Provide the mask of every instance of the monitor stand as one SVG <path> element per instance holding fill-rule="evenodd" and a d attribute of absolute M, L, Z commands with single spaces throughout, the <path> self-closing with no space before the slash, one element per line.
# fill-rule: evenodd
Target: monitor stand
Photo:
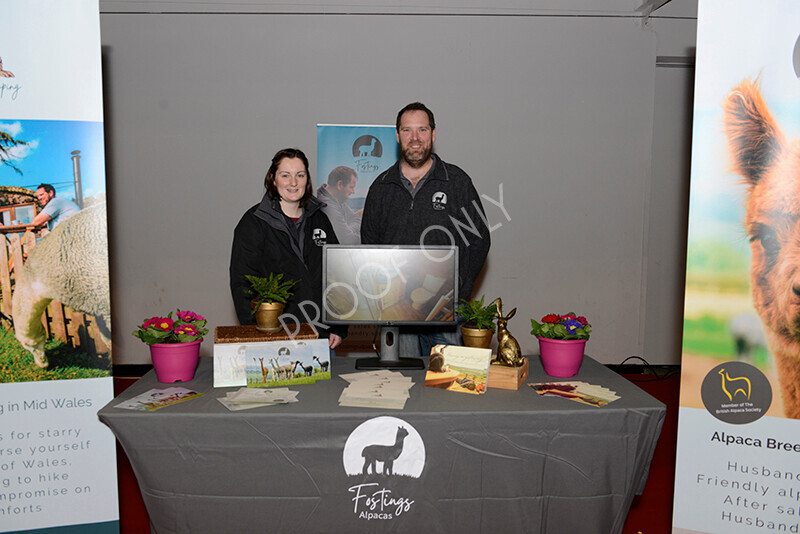
<path fill-rule="evenodd" d="M 397 370 L 424 370 L 426 367 L 424 361 L 420 358 L 401 358 L 399 355 L 399 327 L 384 327 L 380 327 L 381 342 L 380 357 L 360 358 L 356 360 L 355 367 L 358 370 L 392 369 Z"/>

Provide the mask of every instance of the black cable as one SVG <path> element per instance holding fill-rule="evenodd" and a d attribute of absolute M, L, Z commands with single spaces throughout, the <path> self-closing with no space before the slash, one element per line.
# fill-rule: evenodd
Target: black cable
<path fill-rule="evenodd" d="M 376 326 L 373 336 L 372 345 L 373 350 L 376 356 L 380 358 L 380 354 L 378 350 L 376 345 L 376 341 L 378 336 L 378 332 L 380 331 L 380 326 Z"/>
<path fill-rule="evenodd" d="M 643 358 L 639 356 L 629 356 L 622 361 L 619 365 L 622 366 L 628 361 L 632 359 L 636 359 L 642 361 L 647 369 L 649 369 L 655 378 L 647 379 L 628 379 L 632 382 L 643 382 L 659 380 L 664 380 L 676 375 L 676 374 L 680 374 L 680 370 L 669 371 L 663 375 L 659 375 L 653 366 Z"/>

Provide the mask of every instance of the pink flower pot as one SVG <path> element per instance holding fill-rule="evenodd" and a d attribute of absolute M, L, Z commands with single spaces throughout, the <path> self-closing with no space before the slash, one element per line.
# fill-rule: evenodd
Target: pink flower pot
<path fill-rule="evenodd" d="M 577 375 L 584 355 L 585 344 L 587 340 L 583 339 L 573 340 L 564 340 L 550 339 L 536 336 L 539 341 L 541 359 L 544 370 L 548 375 L 556 377 L 571 377 Z"/>
<path fill-rule="evenodd" d="M 198 363 L 201 338 L 195 341 L 183 343 L 159 343 L 150 345 L 151 357 L 158 381 L 163 383 L 186 382 L 193 379 Z"/>

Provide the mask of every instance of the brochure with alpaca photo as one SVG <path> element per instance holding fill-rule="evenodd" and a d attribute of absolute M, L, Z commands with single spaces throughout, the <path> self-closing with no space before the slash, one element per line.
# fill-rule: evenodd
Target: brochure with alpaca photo
<path fill-rule="evenodd" d="M 246 354 L 247 346 L 252 343 L 215 343 L 213 349 L 213 384 L 215 388 L 223 387 L 244 386 L 247 384 L 246 373 Z"/>
<path fill-rule="evenodd" d="M 287 340 L 252 343 L 244 343 L 245 349 L 244 353 L 246 382 L 246 387 L 271 387 L 296 385 L 313 383 L 317 380 L 331 379 L 331 352 L 327 338 L 297 341 Z"/>
<path fill-rule="evenodd" d="M 426 386 L 466 393 L 477 394 L 483 394 L 486 389 L 486 385 L 492 353 L 490 349 L 448 345 L 437 345 L 432 348 L 425 382 Z"/>
<path fill-rule="evenodd" d="M 170 387 L 161 389 L 152 389 L 133 398 L 115 405 L 116 408 L 130 409 L 141 411 L 154 411 L 160 408 L 202 396 L 202 394 L 183 387 Z"/>

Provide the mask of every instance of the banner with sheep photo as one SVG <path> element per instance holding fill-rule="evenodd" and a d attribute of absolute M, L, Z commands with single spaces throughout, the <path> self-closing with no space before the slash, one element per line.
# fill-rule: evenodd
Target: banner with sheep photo
<path fill-rule="evenodd" d="M 771 531 L 800 532 L 800 313 L 800 103 L 800 4 L 794 0 L 699 0 L 689 225 L 673 533 L 737 533 Z"/>
<path fill-rule="evenodd" d="M 32 0 L 3 3 L 3 29 L 0 33 L 0 233 L 4 238 L 0 251 L 0 532 L 59 528 L 59 532 L 119 532 L 115 441 L 112 433 L 98 420 L 96 411 L 112 399 L 110 311 L 99 11 L 98 0 Z"/>

